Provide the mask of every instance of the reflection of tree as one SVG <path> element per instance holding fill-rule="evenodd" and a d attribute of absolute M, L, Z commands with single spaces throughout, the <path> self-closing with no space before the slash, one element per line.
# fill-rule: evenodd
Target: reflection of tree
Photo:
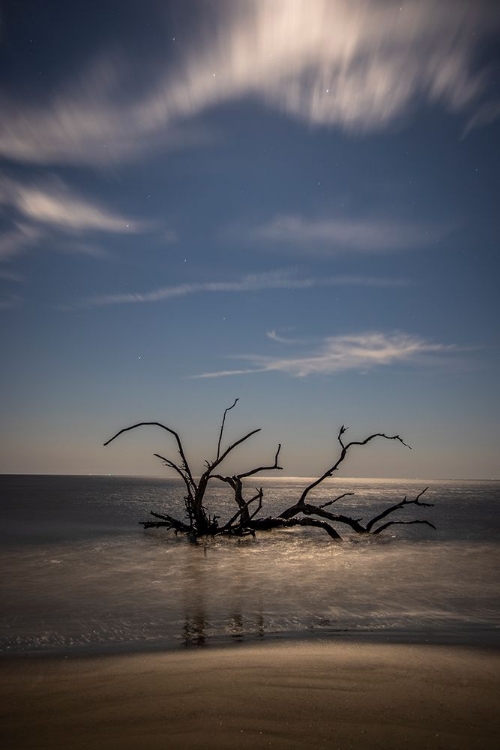
<path fill-rule="evenodd" d="M 264 618 L 261 612 L 257 616 L 257 634 L 259 638 L 263 638 L 265 634 L 265 627 Z"/>
<path fill-rule="evenodd" d="M 186 615 L 182 633 L 182 641 L 185 646 L 202 646 L 206 644 L 206 630 L 207 622 L 203 611 L 200 611 L 192 617 L 188 612 Z"/>
<path fill-rule="evenodd" d="M 265 625 L 265 621 L 261 611 L 253 617 L 248 619 L 247 632 L 245 632 L 245 619 L 241 612 L 237 612 L 229 618 L 227 629 L 232 638 L 240 640 L 251 640 L 257 636 L 258 638 L 262 638 L 266 635 Z"/>
<path fill-rule="evenodd" d="M 184 599 L 184 623 L 181 635 L 182 641 L 185 646 L 195 645 L 200 646 L 205 645 L 207 638 L 207 630 L 209 626 L 207 615 L 206 597 L 207 589 L 207 577 L 206 563 L 201 557 L 201 547 L 190 548 L 194 554 L 189 555 L 184 569 L 182 578 L 185 583 L 182 592 Z M 206 556 L 206 548 L 203 548 L 203 555 Z"/>
<path fill-rule="evenodd" d="M 247 631 L 245 631 L 245 618 L 241 612 L 236 612 L 222 621 L 222 630 L 233 639 L 241 641 L 252 640 L 256 637 L 260 638 L 264 638 L 266 633 L 265 626 L 265 622 L 262 613 L 258 613 L 255 617 L 255 626 L 251 627 L 252 620 L 249 621 Z M 199 609 L 194 615 L 186 611 L 185 619 L 181 635 L 182 642 L 184 646 L 203 646 L 208 645 L 210 638 L 209 631 L 210 623 L 202 609 Z"/>
<path fill-rule="evenodd" d="M 244 631 L 243 618 L 241 612 L 237 612 L 232 615 L 229 619 L 227 629 L 232 638 L 237 639 L 243 640 L 245 635 Z"/>
<path fill-rule="evenodd" d="M 213 552 L 216 558 L 218 553 L 208 545 L 189 547 L 191 553 L 186 560 L 182 573 L 183 623 L 180 635 L 183 646 L 205 646 L 215 637 L 227 637 L 241 641 L 264 637 L 266 631 L 260 595 L 256 601 L 249 594 L 248 581 L 247 556 L 243 554 L 232 559 L 230 579 L 224 589 L 217 587 L 217 571 L 207 565 L 206 556 Z M 252 610 L 247 609 L 251 601 L 253 605 Z"/>
<path fill-rule="evenodd" d="M 338 432 L 339 454 L 337 460 L 323 474 L 304 489 L 299 499 L 277 516 L 259 516 L 263 503 L 264 490 L 260 487 L 252 497 L 245 499 L 243 481 L 264 471 L 283 470 L 278 464 L 281 445 L 279 445 L 272 464 L 259 466 L 242 473 L 226 476 L 215 472 L 232 451 L 261 430 L 252 430 L 223 451 L 222 442 L 227 412 L 234 408 L 238 399 L 224 411 L 218 442 L 216 458 L 205 462 L 206 468 L 198 479 L 194 476 L 188 463 L 182 442 L 177 432 L 159 422 L 141 422 L 121 430 L 104 444 L 107 445 L 124 432 L 146 425 L 155 425 L 165 430 L 175 438 L 179 456 L 177 463 L 158 454 L 154 454 L 183 479 L 186 492 L 185 498 L 186 520 L 181 520 L 165 513 L 150 512 L 156 520 L 139 522 L 146 528 L 163 527 L 187 534 L 194 542 L 201 537 L 222 535 L 245 536 L 260 531 L 299 526 L 322 528 L 333 540 L 342 540 L 337 528 L 340 524 L 357 534 L 366 535 L 377 535 L 393 525 L 414 524 L 424 524 L 435 528 L 429 521 L 421 519 L 405 520 L 389 520 L 389 516 L 411 505 L 430 508 L 432 504 L 420 501 L 425 489 L 412 499 L 405 498 L 367 521 L 332 511 L 333 504 L 354 493 L 346 492 L 319 505 L 308 500 L 309 493 L 337 471 L 351 450 L 365 446 L 372 441 L 379 438 L 398 442 L 409 448 L 399 435 L 387 435 L 383 433 L 374 433 L 360 441 L 343 442 L 347 428 L 342 426 Z M 219 524 L 220 516 L 208 514 L 205 502 L 205 495 L 210 481 L 214 479 L 231 486 L 235 507 L 234 515 L 224 524 Z"/>

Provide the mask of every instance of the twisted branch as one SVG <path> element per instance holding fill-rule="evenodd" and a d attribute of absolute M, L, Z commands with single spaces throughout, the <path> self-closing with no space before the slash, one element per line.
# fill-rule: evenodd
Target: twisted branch
<path fill-rule="evenodd" d="M 322 508 L 323 508 L 327 507 L 348 496 L 352 496 L 356 493 L 352 492 L 346 492 L 329 501 L 317 507 Z"/>
<path fill-rule="evenodd" d="M 336 530 L 329 524 L 325 521 L 321 521 L 317 519 L 309 518 L 295 518 L 287 519 L 280 517 L 270 517 L 263 519 L 257 519 L 252 521 L 247 525 L 254 530 L 268 530 L 276 528 L 288 528 L 297 526 L 321 528 L 327 532 L 332 539 L 338 540 L 342 539 Z"/>
<path fill-rule="evenodd" d="M 350 448 L 357 446 L 363 446 L 367 444 L 377 437 L 381 437 L 388 440 L 397 440 L 411 450 L 411 447 L 405 443 L 399 435 L 389 436 L 384 433 L 375 433 L 360 441 L 352 441 L 347 444 L 343 443 L 342 437 L 348 428 L 342 425 L 338 434 L 338 441 L 341 447 L 341 452 L 337 461 L 315 481 L 305 488 L 298 502 L 298 505 L 304 504 L 306 498 L 310 491 L 323 482 L 326 478 L 330 478 L 340 465 L 345 459 Z"/>
<path fill-rule="evenodd" d="M 177 432 L 166 426 L 158 422 L 141 422 L 122 429 L 102 445 L 106 446 L 108 445 L 122 434 L 142 426 L 157 426 L 163 429 L 173 435 L 176 441 L 179 453 L 182 463 L 182 469 L 185 471 L 191 485 L 194 490 L 197 488 L 195 483 L 185 455 L 181 440 Z"/>
<path fill-rule="evenodd" d="M 281 444 L 279 444 L 275 457 L 274 462 L 272 466 L 262 466 L 240 474 L 236 475 L 239 479 L 246 478 L 260 472 L 268 470 L 283 470 L 283 467 L 278 465 L 278 460 L 279 454 L 281 450 Z"/>
<path fill-rule="evenodd" d="M 184 482 L 186 486 L 188 493 L 189 497 L 192 498 L 192 488 L 190 483 L 189 478 L 185 472 L 179 467 L 175 463 L 159 454 L 155 453 L 153 455 L 163 461 L 164 461 L 165 465 L 174 470 L 180 475 Z"/>
<path fill-rule="evenodd" d="M 227 412 L 229 411 L 235 407 L 239 399 L 237 398 L 236 398 L 233 404 L 225 409 L 223 416 L 220 432 L 218 443 L 217 452 L 217 459 L 219 459 L 220 454 L 220 450 L 223 434 L 226 416 Z"/>
<path fill-rule="evenodd" d="M 225 459 L 235 448 L 255 434 L 261 431 L 261 427 L 253 430 L 247 434 L 243 437 L 236 441 L 227 448 L 222 455 L 217 458 L 213 463 L 209 464 L 209 468 L 208 471 L 212 472 L 216 467 L 222 463 Z"/>
<path fill-rule="evenodd" d="M 150 510 L 150 515 L 161 520 L 159 522 L 147 521 L 138 521 L 145 528 L 157 528 L 164 526 L 186 533 L 190 533 L 190 527 L 177 519 L 169 515 L 156 513 Z"/>
<path fill-rule="evenodd" d="M 281 447 L 279 443 L 272 465 L 263 465 L 228 477 L 214 472 L 234 449 L 259 432 L 260 428 L 252 430 L 222 450 L 222 443 L 227 413 L 236 406 L 238 398 L 234 403 L 225 409 L 219 433 L 216 460 L 205 462 L 205 472 L 195 481 L 186 458 L 182 443 L 177 432 L 159 422 L 141 422 L 120 430 L 103 445 L 107 445 L 124 433 L 142 426 L 157 426 L 168 432 L 175 438 L 181 462 L 177 463 L 157 453 L 153 454 L 181 477 L 188 493 L 185 498 L 188 522 L 181 521 L 167 514 L 151 513 L 156 520 L 140 521 L 144 528 L 163 527 L 187 534 L 194 539 L 202 535 L 233 534 L 243 535 L 256 533 L 255 531 L 299 526 L 320 528 L 326 531 L 332 539 L 340 540 L 341 536 L 331 524 L 342 524 L 359 534 L 379 534 L 393 525 L 423 524 L 436 528 L 430 521 L 417 519 L 406 521 L 390 520 L 374 529 L 375 525 L 407 505 L 416 505 L 422 507 L 433 507 L 432 503 L 423 502 L 421 499 L 427 487 L 412 500 L 408 500 L 406 496 L 399 502 L 390 506 L 363 525 L 360 518 L 354 518 L 326 509 L 346 497 L 352 496 L 354 492 L 345 492 L 321 504 L 307 502 L 307 495 L 326 479 L 332 477 L 346 458 L 351 448 L 366 445 L 376 438 L 397 441 L 406 447 L 410 448 L 399 435 L 388 435 L 384 433 L 374 433 L 359 441 L 343 442 L 347 428 L 342 424 L 337 436 L 340 447 L 340 453 L 336 461 L 318 478 L 305 487 L 297 501 L 276 517 L 257 518 L 263 506 L 263 488 L 256 489 L 256 493 L 248 501 L 243 498 L 243 480 L 265 471 L 282 470 L 279 461 Z M 214 478 L 226 483 L 232 488 L 238 509 L 226 524 L 218 526 L 218 516 L 210 516 L 204 503 L 204 499 L 209 480 Z"/>
<path fill-rule="evenodd" d="M 389 507 L 369 521 L 366 526 L 367 531 L 370 532 L 373 526 L 379 521 L 406 505 L 414 504 L 423 507 L 433 507 L 434 503 L 419 502 L 422 495 L 427 491 L 428 487 L 427 487 L 419 493 L 415 499 L 411 500 L 407 500 L 406 496 L 400 502 Z M 377 534 L 380 530 L 373 532 Z M 381 528 L 386 528 L 386 525 Z"/>

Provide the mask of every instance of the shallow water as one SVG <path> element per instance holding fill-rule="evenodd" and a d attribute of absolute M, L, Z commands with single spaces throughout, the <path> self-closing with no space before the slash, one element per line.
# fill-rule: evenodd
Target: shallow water
<path fill-rule="evenodd" d="M 498 540 L 498 506 L 500 482 L 432 482 L 426 495 L 435 508 L 408 508 L 400 518 L 426 517 L 438 526 L 436 531 L 424 525 L 394 526 L 379 537 L 347 539 L 337 544 L 319 529 L 281 530 L 239 540 L 219 539 L 194 545 L 170 532 L 142 531 L 136 520 L 147 517 L 149 510 L 182 509 L 182 488 L 176 480 L 118 477 L 64 477 L 2 476 L 0 482 L 2 492 L 0 552 L 3 575 L 1 585 L 0 651 L 6 653 L 32 651 L 126 649 L 210 644 L 222 641 L 312 636 L 327 637 L 348 636 L 397 640 L 481 643 L 498 643 L 500 606 L 497 583 L 500 558 Z M 318 503 L 347 490 L 356 494 L 335 509 L 355 517 L 368 516 L 406 496 L 413 497 L 425 486 L 413 481 L 335 480 L 314 495 Z M 270 513 L 296 500 L 307 480 L 262 480 Z M 215 492 L 211 499 L 223 516 L 231 513 L 228 494 Z"/>

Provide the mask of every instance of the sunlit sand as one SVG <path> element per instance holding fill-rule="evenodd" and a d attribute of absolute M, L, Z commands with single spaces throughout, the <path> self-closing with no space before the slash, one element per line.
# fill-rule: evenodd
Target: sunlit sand
<path fill-rule="evenodd" d="M 95 748 L 300 748 L 395 748 L 443 749 L 497 748 L 500 735 L 500 659 L 498 651 L 460 647 L 313 643 L 288 643 L 279 645 L 238 647 L 135 655 L 80 658 L 6 657 L 0 662 L 3 747 L 20 749 Z"/>

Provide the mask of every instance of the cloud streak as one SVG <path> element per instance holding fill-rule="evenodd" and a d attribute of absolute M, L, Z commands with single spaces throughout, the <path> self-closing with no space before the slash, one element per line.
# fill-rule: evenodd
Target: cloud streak
<path fill-rule="evenodd" d="M 7 178 L 0 179 L 0 206 L 8 209 L 12 222 L 12 227 L 0 235 L 0 260 L 6 260 L 25 251 L 50 236 L 52 247 L 96 256 L 104 254 L 91 242 L 78 243 L 73 240 L 77 237 L 90 233 L 137 234 L 153 229 L 151 224 L 120 215 L 93 201 L 89 201 L 73 191 L 62 180 L 55 178 L 29 184 Z M 69 238 L 71 242 L 63 242 Z"/>
<path fill-rule="evenodd" d="M 82 76 L 40 104 L 21 104 L 3 97 L 0 124 L 0 153 L 10 159 L 34 163 L 103 164 L 133 159 L 151 148 L 177 148 L 205 139 L 207 134 L 192 120 L 208 109 L 234 99 L 251 98 L 313 125 L 336 126 L 348 131 L 365 132 L 386 128 L 421 104 L 439 104 L 451 112 L 469 112 L 469 127 L 484 125 L 499 116 L 498 107 L 484 100 L 488 88 L 485 75 L 474 71 L 474 54 L 487 35 L 500 27 L 500 15 L 493 3 L 467 0 L 406 0 L 402 4 L 387 0 L 237 0 L 215 4 L 206 24 L 185 34 L 187 41 L 175 64 L 158 61 L 156 78 L 131 91 L 128 72 L 134 61 L 115 56 L 96 60 Z M 470 114 L 472 107 L 478 107 L 478 117 Z"/>
<path fill-rule="evenodd" d="M 276 271 L 263 273 L 249 274 L 237 280 L 228 281 L 195 282 L 159 287 L 144 293 L 138 292 L 100 295 L 83 300 L 77 307 L 95 307 L 124 304 L 154 303 L 201 293 L 236 293 L 282 289 L 294 290 L 324 287 L 348 286 L 385 287 L 399 287 L 408 285 L 408 280 L 396 278 L 370 277 L 350 275 L 341 276 L 298 278 L 289 272 Z"/>
<path fill-rule="evenodd" d="M 279 343 L 290 344 L 305 344 L 309 343 L 306 340 L 300 339 L 291 338 L 283 336 L 273 329 L 267 332 L 266 331 L 266 336 L 270 339 Z"/>
<path fill-rule="evenodd" d="M 27 184 L 7 179 L 0 181 L 0 203 L 13 209 L 24 220 L 58 229 L 77 232 L 90 231 L 121 233 L 137 233 L 145 230 L 148 226 L 143 222 L 123 217 L 74 193 L 61 179 L 55 178 L 39 184 Z"/>
<path fill-rule="evenodd" d="M 31 246 L 35 245 L 40 238 L 42 234 L 37 228 L 23 223 L 15 222 L 13 228 L 0 234 L 0 262 L 9 260 L 9 259 L 22 253 Z"/>
<path fill-rule="evenodd" d="M 305 250 L 321 255 L 345 252 L 367 253 L 383 251 L 392 251 L 427 245 L 441 238 L 445 234 L 443 229 L 387 220 L 347 219 L 342 218 L 320 219 L 308 219 L 300 216 L 284 215 L 275 218 L 248 231 L 247 235 L 251 239 L 261 243 L 285 246 L 287 250 Z"/>
<path fill-rule="evenodd" d="M 275 357 L 256 355 L 246 355 L 234 358 L 248 360 L 253 364 L 251 368 L 202 373 L 191 377 L 205 379 L 268 372 L 279 372 L 295 377 L 305 377 L 317 375 L 333 375 L 340 372 L 351 370 L 363 371 L 379 367 L 400 364 L 429 364 L 434 362 L 435 355 L 457 351 L 455 346 L 429 342 L 419 337 L 404 333 L 395 333 L 369 332 L 367 333 L 334 336 L 325 338 L 319 345 L 315 345 L 308 351 L 293 357 Z M 276 341 L 284 341 L 275 334 L 272 338 Z M 287 343 L 295 343 L 290 340 L 283 340 Z"/>

